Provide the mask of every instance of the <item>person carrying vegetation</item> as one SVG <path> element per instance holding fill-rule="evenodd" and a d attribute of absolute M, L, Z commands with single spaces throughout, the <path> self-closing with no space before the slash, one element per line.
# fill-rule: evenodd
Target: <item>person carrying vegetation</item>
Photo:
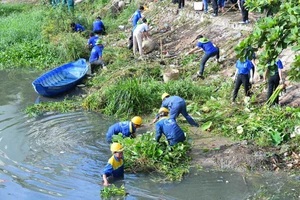
<path fill-rule="evenodd" d="M 72 22 L 70 26 L 71 26 L 73 32 L 81 32 L 85 31 L 84 27 L 82 25 L 78 24 L 77 24 L 74 22 Z"/>
<path fill-rule="evenodd" d="M 170 112 L 170 118 L 176 120 L 176 118 L 180 115 L 178 114 L 182 114 L 188 122 L 188 123 L 192 125 L 192 126 L 199 127 L 199 124 L 195 122 L 193 118 L 187 113 L 186 106 L 186 102 L 181 97 L 177 96 L 169 96 L 171 95 L 167 93 L 163 93 L 162 96 L 162 103 L 161 108 L 167 108 Z M 152 124 L 158 121 L 159 117 L 159 115 L 158 114 L 154 120 L 153 120 L 151 124 Z"/>
<path fill-rule="evenodd" d="M 203 73 L 204 74 L 205 65 L 208 59 L 212 57 L 216 56 L 217 60 L 218 63 L 219 61 L 219 56 L 220 58 L 219 52 L 219 48 L 214 46 L 213 43 L 206 38 L 202 35 L 198 35 L 196 39 L 198 39 L 198 41 L 197 46 L 185 54 L 188 55 L 194 53 L 196 50 L 203 49 L 205 53 L 203 57 L 202 58 L 200 65 L 200 70 L 201 71 L 197 72 L 197 76 L 201 78 L 202 79 L 204 79 Z"/>
<path fill-rule="evenodd" d="M 106 140 L 108 143 L 112 143 L 112 139 L 113 135 L 117 135 L 120 133 L 122 133 L 123 137 L 130 137 L 134 138 L 136 137 L 135 133 L 137 128 L 141 127 L 142 123 L 142 118 L 138 116 L 136 116 L 132 118 L 131 121 L 127 121 L 115 123 L 114 125 L 110 126 L 106 135 Z"/>
<path fill-rule="evenodd" d="M 266 71 L 264 75 L 264 82 L 266 82 L 267 76 L 269 73 L 268 86 L 267 100 L 269 100 L 273 93 L 275 91 L 279 84 L 284 84 L 284 81 L 282 73 L 283 65 L 280 59 L 278 59 L 278 60 L 273 67 L 269 65 L 269 66 Z M 279 102 L 279 97 L 278 95 L 272 105 L 280 103 Z"/>
<path fill-rule="evenodd" d="M 254 72 L 250 73 L 252 69 L 253 71 L 255 66 L 251 60 L 247 59 L 243 62 L 239 59 L 236 63 L 236 67 L 237 69 L 234 77 L 235 81 L 235 87 L 234 89 L 232 103 L 234 103 L 237 97 L 240 86 L 243 84 L 244 89 L 245 93 L 246 96 L 250 96 L 250 86 L 251 86 L 250 82 L 253 83 L 253 78 Z"/>
<path fill-rule="evenodd" d="M 166 108 L 162 107 L 159 111 L 159 119 L 157 123 L 156 124 L 156 134 L 155 139 L 158 143 L 161 137 L 163 133 L 164 134 L 167 140 L 169 145 L 172 146 L 176 145 L 177 143 L 182 142 L 186 139 L 185 135 L 182 129 L 177 124 L 175 119 L 169 118 L 169 110 Z"/>
<path fill-rule="evenodd" d="M 92 49 L 95 45 L 96 47 L 96 43 L 99 38 L 97 34 L 96 36 L 94 32 L 91 32 L 86 46 L 90 49 Z"/>
<path fill-rule="evenodd" d="M 142 45 L 143 38 L 149 38 L 150 36 L 148 32 L 150 23 L 150 20 L 143 18 L 143 23 L 139 25 L 137 25 L 133 32 L 133 54 L 136 55 L 136 51 L 138 46 L 139 53 L 141 57 L 143 56 L 143 52 Z"/>
<path fill-rule="evenodd" d="M 124 176 L 124 165 L 123 150 L 124 150 L 121 144 L 119 143 L 112 143 L 110 149 L 113 154 L 112 156 L 108 161 L 103 171 L 102 177 L 104 182 L 103 184 L 104 186 L 108 186 L 109 184 L 109 180 L 107 179 L 114 179 L 123 178 Z"/>
<path fill-rule="evenodd" d="M 94 73 L 96 68 L 100 66 L 101 67 L 106 70 L 107 69 L 104 62 L 103 61 L 102 57 L 104 46 L 102 43 L 103 42 L 99 39 L 98 39 L 95 44 L 97 45 L 92 48 L 92 49 L 89 60 L 91 67 L 91 71 L 92 75 Z"/>
<path fill-rule="evenodd" d="M 94 33 L 99 34 L 105 34 L 105 28 L 104 24 L 101 20 L 101 17 L 99 16 L 97 16 L 95 21 L 93 23 L 93 29 L 92 29 Z"/>

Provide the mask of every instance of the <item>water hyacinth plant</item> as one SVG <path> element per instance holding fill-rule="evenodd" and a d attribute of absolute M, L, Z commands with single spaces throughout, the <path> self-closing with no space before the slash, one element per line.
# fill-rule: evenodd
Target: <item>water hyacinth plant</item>
<path fill-rule="evenodd" d="M 101 195 L 102 198 L 107 199 L 114 196 L 123 197 L 125 197 L 127 194 L 125 190 L 125 188 L 123 184 L 120 188 L 117 187 L 113 184 L 108 187 L 105 187 L 100 191 Z"/>
<path fill-rule="evenodd" d="M 124 146 L 124 156 L 126 159 L 125 165 L 125 169 L 130 172 L 151 172 L 161 174 L 165 177 L 161 178 L 166 181 L 182 181 L 184 174 L 189 173 L 190 163 L 191 157 L 189 156 L 189 152 L 191 148 L 191 144 L 186 141 L 173 146 L 169 146 L 166 141 L 160 140 L 164 142 L 159 143 L 154 140 L 155 134 L 152 132 L 148 132 L 133 139 L 129 138 L 122 138 L 121 134 L 113 137 L 113 140 L 120 143 Z"/>

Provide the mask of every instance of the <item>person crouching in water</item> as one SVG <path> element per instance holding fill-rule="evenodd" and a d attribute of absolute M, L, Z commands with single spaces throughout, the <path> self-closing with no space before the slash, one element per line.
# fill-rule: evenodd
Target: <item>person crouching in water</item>
<path fill-rule="evenodd" d="M 103 171 L 103 173 L 102 175 L 104 183 L 103 184 L 104 186 L 108 186 L 109 184 L 108 178 L 112 177 L 114 179 L 123 178 L 124 176 L 124 165 L 123 152 L 123 148 L 121 144 L 117 143 L 113 143 L 110 148 L 113 154 L 111 158 L 108 161 Z"/>
<path fill-rule="evenodd" d="M 174 119 L 169 118 L 169 110 L 166 108 L 162 107 L 159 111 L 159 120 L 160 121 L 156 122 L 156 134 L 155 139 L 158 143 L 161 137 L 163 133 L 164 134 L 167 140 L 169 145 L 172 146 L 176 145 L 177 143 L 185 141 L 186 138 L 184 133 L 183 131 L 178 125 Z"/>
<path fill-rule="evenodd" d="M 140 116 L 136 116 L 132 118 L 131 121 L 125 121 L 116 123 L 110 126 L 106 135 L 106 139 L 107 143 L 112 143 L 112 139 L 114 135 L 119 135 L 117 134 L 122 133 L 124 139 L 126 137 L 130 137 L 134 138 L 136 137 L 135 133 L 137 128 L 140 128 L 142 124 L 142 119 Z"/>

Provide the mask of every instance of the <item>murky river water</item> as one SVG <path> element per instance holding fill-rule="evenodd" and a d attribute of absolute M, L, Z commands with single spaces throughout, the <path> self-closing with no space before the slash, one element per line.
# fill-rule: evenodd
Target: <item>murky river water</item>
<path fill-rule="evenodd" d="M 109 125 L 117 121 L 94 113 L 78 112 L 63 114 L 48 114 L 30 119 L 23 112 L 26 106 L 34 104 L 38 97 L 30 83 L 39 75 L 35 73 L 13 72 L 2 72 L 0 74 L 1 85 L 0 90 L 1 95 L 0 104 L 0 200 L 38 200 L 45 199 L 96 200 L 101 199 L 100 194 L 102 187 L 101 171 L 111 154 L 108 146 L 105 142 L 105 134 Z M 126 174 L 124 182 L 126 190 L 129 194 L 125 199 L 168 199 L 235 200 L 256 198 L 261 200 L 263 196 L 273 197 L 267 199 L 300 199 L 299 192 L 300 177 L 286 174 L 275 174 L 271 173 L 262 175 L 247 174 L 247 175 L 234 172 L 220 172 L 207 169 L 199 171 L 192 169 L 190 174 L 180 183 L 157 183 L 153 181 L 155 174 Z"/>

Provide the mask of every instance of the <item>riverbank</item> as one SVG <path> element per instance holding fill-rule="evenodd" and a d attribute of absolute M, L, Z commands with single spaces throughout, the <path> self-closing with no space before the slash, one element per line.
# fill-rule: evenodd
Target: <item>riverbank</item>
<path fill-rule="evenodd" d="M 98 12 L 106 14 L 103 19 L 108 27 L 108 34 L 102 37 L 105 44 L 103 58 L 108 66 L 108 71 L 99 70 L 96 76 L 90 79 L 86 80 L 87 92 L 75 105 L 81 108 L 109 115 L 113 115 L 117 118 L 126 119 L 134 115 L 145 115 L 157 112 L 161 102 L 160 96 L 164 91 L 181 96 L 187 100 L 189 113 L 204 127 L 210 124 L 205 130 L 218 139 L 212 139 L 211 146 L 206 147 L 201 144 L 207 143 L 202 136 L 202 129 L 186 128 L 187 132 L 196 132 L 196 134 L 190 133 L 195 142 L 193 158 L 200 161 L 194 165 L 204 165 L 213 161 L 212 166 L 228 166 L 220 163 L 230 162 L 221 159 L 232 149 L 232 156 L 227 158 L 234 161 L 236 152 L 241 152 L 240 158 L 246 158 L 246 153 L 254 156 L 255 152 L 260 152 L 259 147 L 252 147 L 227 140 L 226 138 L 233 138 L 233 141 L 244 141 L 248 144 L 254 143 L 265 148 L 263 157 L 258 157 L 259 163 L 254 159 L 252 163 L 242 164 L 249 162 L 242 159 L 236 163 L 232 164 L 232 168 L 244 167 L 243 169 L 263 163 L 271 164 L 268 147 L 281 144 L 287 144 L 288 148 L 277 153 L 289 156 L 295 151 L 298 156 L 297 139 L 290 139 L 290 135 L 294 134 L 299 117 L 297 109 L 299 97 L 299 84 L 289 83 L 285 94 L 281 95 L 280 102 L 288 95 L 290 96 L 281 108 L 272 108 L 268 110 L 264 106 L 266 91 L 260 89 L 262 81 L 257 73 L 254 86 L 254 100 L 244 102 L 244 95 L 241 90 L 236 105 L 231 105 L 232 82 L 236 61 L 234 47 L 252 32 L 254 24 L 262 15 L 255 13 L 250 14 L 250 24 L 242 25 L 238 23 L 241 19 L 241 13 L 228 3 L 226 11 L 217 17 L 194 11 L 192 2 L 186 2 L 186 6 L 176 15 L 177 5 L 166 2 L 144 2 L 148 8 L 144 13 L 146 17 L 152 19 L 152 28 L 150 32 L 156 44 L 156 49 L 147 55 L 143 61 L 132 57 L 132 52 L 127 49 L 128 39 L 132 25 L 127 21 L 139 5 L 131 5 L 112 18 L 107 8 L 102 8 L 105 12 L 98 11 L 92 14 L 78 15 L 87 8 L 82 6 L 74 19 L 83 22 L 88 27 Z M 183 55 L 197 44 L 195 39 L 198 34 L 203 34 L 216 44 L 221 49 L 221 65 L 209 60 L 205 70 L 206 76 L 205 80 L 201 80 L 195 75 L 199 68 L 199 62 L 203 54 L 199 53 L 188 56 Z M 75 53 L 85 45 L 86 38 L 82 35 L 74 33 L 68 33 L 68 28 L 62 28 L 57 36 L 52 29 L 45 33 L 51 33 L 50 42 L 54 42 L 57 46 L 61 45 L 60 41 L 68 41 L 61 47 Z M 174 68 L 178 69 L 180 73 L 179 80 L 163 84 L 163 75 L 165 71 Z M 287 72 L 292 61 L 291 51 L 286 49 L 281 56 Z M 36 109 L 53 110 L 58 109 L 49 103 Z M 213 144 L 216 140 L 224 142 L 214 147 Z M 185 126 L 187 122 L 180 120 L 180 125 Z M 79 43 L 78 48 L 68 49 L 63 47 L 75 47 Z M 239 151 L 246 148 L 253 149 L 248 151 Z M 60 35 L 68 34 L 67 39 Z M 218 154 L 218 159 L 213 159 L 216 154 Z M 204 153 L 197 156 L 198 151 Z M 219 136 L 226 137 L 220 140 Z M 201 160 L 204 156 L 207 160 Z M 124 27 L 117 29 L 113 27 Z M 149 123 L 150 119 L 144 122 Z"/>

